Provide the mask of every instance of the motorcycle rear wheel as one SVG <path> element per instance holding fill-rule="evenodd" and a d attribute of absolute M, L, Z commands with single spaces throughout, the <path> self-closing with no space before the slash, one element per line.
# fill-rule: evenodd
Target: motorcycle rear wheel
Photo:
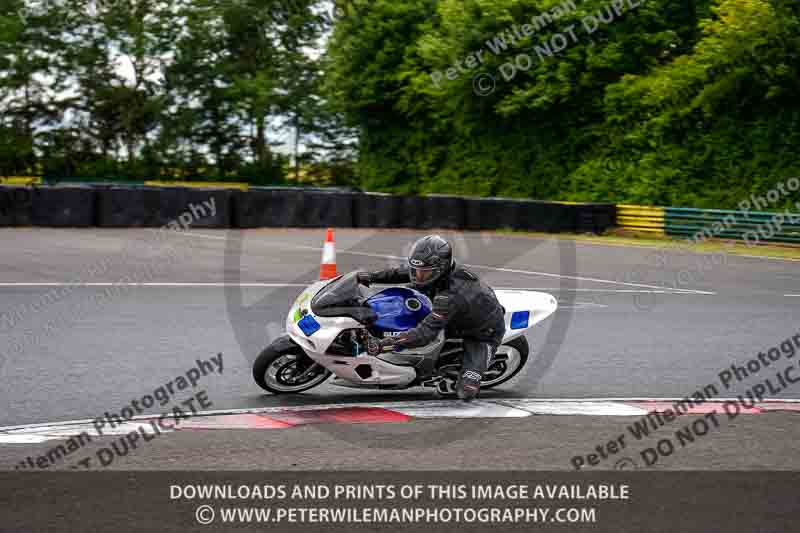
<path fill-rule="evenodd" d="M 524 367 L 529 357 L 530 347 L 525 336 L 520 336 L 502 345 L 498 350 L 503 352 L 495 355 L 491 364 L 484 373 L 481 383 L 481 390 L 491 389 L 509 381 L 517 375 Z M 447 365 L 449 376 L 444 378 L 443 383 L 438 385 L 435 393 L 438 398 L 450 398 L 456 395 L 455 386 L 461 366 L 460 360 L 457 364 Z"/>
<path fill-rule="evenodd" d="M 498 351 L 502 350 L 507 353 L 501 354 L 496 354 L 491 364 L 484 373 L 484 377 L 481 383 L 481 389 L 489 389 L 500 385 L 510 380 L 520 372 L 527 362 L 530 350 L 529 343 L 524 335 L 502 344 Z"/>

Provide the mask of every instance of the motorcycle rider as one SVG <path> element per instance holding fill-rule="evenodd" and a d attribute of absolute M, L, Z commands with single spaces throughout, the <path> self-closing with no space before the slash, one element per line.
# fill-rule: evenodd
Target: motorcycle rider
<path fill-rule="evenodd" d="M 457 394 L 460 399 L 470 401 L 478 394 L 482 377 L 501 341 L 505 332 L 504 309 L 495 296 L 494 291 L 472 272 L 456 263 L 451 244 L 439 235 L 428 235 L 416 241 L 412 247 L 408 257 L 407 265 L 373 272 L 358 272 L 358 282 L 367 286 L 373 283 L 387 284 L 408 283 L 428 296 L 433 302 L 433 310 L 417 327 L 404 332 L 398 336 L 379 339 L 371 338 L 368 347 L 369 353 L 373 355 L 403 347 L 411 348 L 425 346 L 434 340 L 443 328 L 447 337 L 463 339 L 464 358 L 457 383 Z"/>

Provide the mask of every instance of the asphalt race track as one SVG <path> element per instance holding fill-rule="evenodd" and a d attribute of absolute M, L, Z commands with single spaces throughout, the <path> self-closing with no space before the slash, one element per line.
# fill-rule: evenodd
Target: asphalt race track
<path fill-rule="evenodd" d="M 433 395 L 422 389 L 388 393 L 362 392 L 325 385 L 302 395 L 281 397 L 264 394 L 252 380 L 250 366 L 256 355 L 281 330 L 288 307 L 303 287 L 317 278 L 324 230 L 191 231 L 158 238 L 154 230 L 65 230 L 0 228 L 0 427 L 103 417 L 185 374 L 201 360 L 223 354 L 223 372 L 210 372 L 179 399 L 203 389 L 217 411 L 375 403 L 429 402 Z M 720 387 L 720 373 L 742 365 L 800 333 L 796 318 L 800 297 L 800 273 L 797 262 L 753 257 L 696 255 L 681 250 L 599 244 L 495 234 L 441 232 L 454 240 L 459 257 L 496 288 L 523 288 L 549 292 L 559 299 L 559 311 L 528 335 L 537 355 L 520 377 L 499 390 L 482 393 L 482 402 L 511 402 L 516 399 L 680 399 L 717 384 L 716 399 L 735 398 L 769 379 L 766 399 L 800 399 L 800 385 L 775 376 L 795 362 L 790 343 L 775 363 L 765 356 L 752 374 Z M 118 459 L 109 468 L 152 469 L 462 469 L 569 469 L 573 458 L 613 440 L 640 416 L 534 415 L 521 417 L 459 415 L 455 404 L 446 416 L 415 419 L 404 423 L 309 424 L 281 429 L 225 429 L 171 433 Z M 720 408 L 718 426 L 659 462 L 653 468 L 732 469 L 797 469 L 800 465 L 795 444 L 800 436 L 798 413 L 778 411 L 727 418 Z M 397 261 L 420 231 L 336 230 L 338 271 L 378 268 Z M 54 443 L 0 443 L 0 468 L 12 468 L 24 459 L 47 451 Z M 597 468 L 642 467 L 639 452 L 657 441 L 636 442 L 600 463 Z M 662 430 L 663 436 L 703 416 L 696 413 Z M 98 438 L 83 451 L 105 446 Z M 161 413 L 158 404 L 145 413 Z"/>

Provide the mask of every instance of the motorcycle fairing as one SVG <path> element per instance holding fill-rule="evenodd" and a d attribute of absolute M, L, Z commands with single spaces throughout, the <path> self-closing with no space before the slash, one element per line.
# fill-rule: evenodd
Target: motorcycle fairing
<path fill-rule="evenodd" d="M 424 357 L 435 357 L 445 343 L 444 332 L 430 345 L 375 357 L 368 355 L 364 349 L 357 356 L 330 355 L 326 353 L 332 343 L 341 332 L 347 329 L 365 328 L 365 322 L 354 319 L 352 309 L 361 309 L 374 314 L 379 321 L 381 315 L 362 303 L 369 299 L 355 278 L 355 272 L 335 279 L 317 282 L 308 287 L 296 300 L 287 316 L 286 329 L 289 336 L 315 361 L 333 372 L 340 380 L 359 387 L 382 386 L 407 386 L 417 378 L 415 366 Z M 554 313 L 558 305 L 554 297 L 545 293 L 521 290 L 495 290 L 497 297 L 506 310 L 505 316 L 506 330 L 503 343 L 522 335 L 532 327 Z M 320 327 L 310 336 L 306 335 L 298 323 L 307 316 L 312 317 Z M 391 291 L 387 295 L 410 294 L 396 291 L 412 290 L 398 287 L 379 292 Z M 347 316 L 325 316 L 342 311 Z M 408 330 L 410 321 L 401 323 Z M 398 320 L 390 325 L 402 325 Z M 527 312 L 527 325 L 523 318 Z M 504 351 L 502 345 L 498 352 Z"/>
<path fill-rule="evenodd" d="M 418 291 L 404 287 L 391 287 L 382 290 L 367 299 L 365 303 L 379 316 L 371 326 L 375 332 L 384 336 L 409 330 L 417 326 L 432 310 L 432 305 L 428 297 Z"/>

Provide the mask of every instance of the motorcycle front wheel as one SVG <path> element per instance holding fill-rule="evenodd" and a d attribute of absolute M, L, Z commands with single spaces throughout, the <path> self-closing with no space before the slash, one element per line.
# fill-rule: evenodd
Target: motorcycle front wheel
<path fill-rule="evenodd" d="M 274 394 L 287 394 L 304 392 L 321 384 L 331 376 L 331 372 L 309 358 L 301 348 L 291 341 L 287 334 L 277 339 L 261 352 L 254 362 L 252 370 L 254 379 L 261 388 Z"/>

